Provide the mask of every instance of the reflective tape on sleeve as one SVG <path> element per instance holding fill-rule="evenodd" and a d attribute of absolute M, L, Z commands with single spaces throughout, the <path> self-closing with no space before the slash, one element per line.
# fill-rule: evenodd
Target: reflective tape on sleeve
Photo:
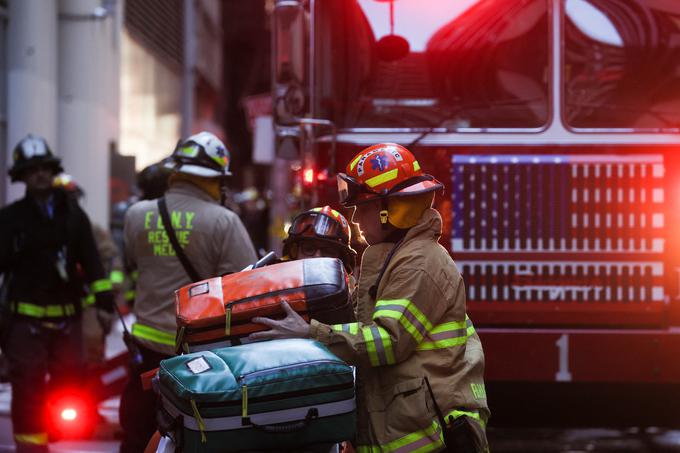
<path fill-rule="evenodd" d="M 83 308 L 94 305 L 96 300 L 95 295 L 93 294 L 88 294 L 87 296 L 82 299 L 82 304 Z"/>
<path fill-rule="evenodd" d="M 391 338 L 389 334 L 384 328 L 377 326 L 368 326 L 361 329 L 364 339 L 370 362 L 372 366 L 381 366 L 396 364 L 393 349 Z"/>
<path fill-rule="evenodd" d="M 109 279 L 110 277 L 110 281 L 114 284 L 121 284 L 124 282 L 125 278 L 124 273 L 118 270 L 113 270 L 110 274 Z"/>
<path fill-rule="evenodd" d="M 95 281 L 91 283 L 90 288 L 92 293 L 96 293 L 113 290 L 112 289 L 113 285 L 112 286 L 111 280 L 107 279 L 101 279 Z"/>
<path fill-rule="evenodd" d="M 443 349 L 458 346 L 466 343 L 468 338 L 476 332 L 470 319 L 466 316 L 466 321 L 444 323 L 436 326 L 432 329 L 427 338 L 417 346 L 417 350 L 426 350 Z"/>
<path fill-rule="evenodd" d="M 343 332 L 348 333 L 352 335 L 358 335 L 359 331 L 359 324 L 357 323 L 349 323 L 345 324 L 341 324 L 331 325 L 331 329 L 338 332 Z"/>
<path fill-rule="evenodd" d="M 166 332 L 152 327 L 137 323 L 132 325 L 132 335 L 142 339 L 165 345 L 175 346 L 175 333 Z"/>
<path fill-rule="evenodd" d="M 407 299 L 398 299 L 396 300 L 381 300 L 377 301 L 373 315 L 374 320 L 380 317 L 392 318 L 398 320 L 405 330 L 411 334 L 418 344 L 428 335 L 433 326 L 425 315 L 412 302 Z"/>

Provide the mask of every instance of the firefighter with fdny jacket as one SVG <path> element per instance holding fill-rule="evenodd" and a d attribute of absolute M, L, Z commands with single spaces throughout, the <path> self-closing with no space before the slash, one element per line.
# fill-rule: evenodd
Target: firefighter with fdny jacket
<path fill-rule="evenodd" d="M 83 371 L 80 299 L 85 295 L 84 286 L 89 285 L 97 310 L 108 316 L 113 310 L 112 286 L 103 269 L 94 239 L 89 219 L 70 195 L 53 187 L 53 177 L 63 169 L 43 138 L 29 135 L 16 146 L 13 155 L 14 162 L 9 174 L 13 182 L 20 181 L 26 184 L 26 194 L 24 198 L 0 210 L 0 272 L 4 275 L 6 290 L 4 313 L 9 318 L 4 327 L 2 347 L 9 361 L 12 390 L 12 420 L 17 452 L 48 452 L 48 438 L 44 415 L 48 389 L 46 379 L 49 373 L 49 391 L 62 391 L 66 388 L 78 388 Z"/>
<path fill-rule="evenodd" d="M 142 390 L 141 373 L 158 367 L 161 360 L 174 354 L 176 326 L 174 290 L 195 281 L 241 270 L 257 260 L 251 240 L 238 216 L 221 205 L 226 179 L 230 174 L 229 169 L 230 155 L 224 144 L 212 133 L 202 132 L 182 141 L 172 154 L 173 170 L 165 196 L 157 200 L 143 200 L 131 206 L 126 215 L 124 229 L 126 258 L 138 274 L 134 312 L 136 320 L 132 327 L 133 340 L 141 355 L 141 363 L 136 364 L 121 400 L 120 417 L 124 433 L 120 452 L 142 452 L 156 429 L 155 414 L 155 394 Z M 168 219 L 181 249 L 196 275 L 192 277 L 175 252 L 159 210 L 161 199 L 167 203 Z"/>
<path fill-rule="evenodd" d="M 424 174 L 414 156 L 405 147 L 388 143 L 371 146 L 352 158 L 345 173 L 338 174 L 339 197 L 343 206 L 355 206 L 353 221 L 358 223 L 369 246 L 363 254 L 358 287 L 358 323 L 326 325 L 313 320 L 310 325 L 285 304 L 288 316 L 280 321 L 262 318 L 252 320 L 271 327 L 270 331 L 252 334 L 253 339 L 297 337 L 310 337 L 328 345 L 333 352 L 349 362 L 358 365 L 358 427 L 356 443 L 358 452 L 421 451 L 488 452 L 485 429 L 489 414 L 483 380 L 484 358 L 480 341 L 466 312 L 466 302 L 463 280 L 447 251 L 437 242 L 441 234 L 442 220 L 438 212 L 431 208 L 435 192 L 443 187 L 432 176 Z"/>

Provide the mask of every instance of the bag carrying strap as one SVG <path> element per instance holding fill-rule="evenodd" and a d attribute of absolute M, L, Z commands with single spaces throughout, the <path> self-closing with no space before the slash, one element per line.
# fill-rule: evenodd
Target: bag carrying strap
<path fill-rule="evenodd" d="M 174 228 L 172 226 L 167 207 L 167 203 L 165 197 L 162 197 L 157 200 L 157 204 L 164 228 L 168 236 L 172 246 L 185 271 L 192 281 L 195 282 L 202 280 L 195 269 L 190 262 L 187 257 L 177 239 Z"/>

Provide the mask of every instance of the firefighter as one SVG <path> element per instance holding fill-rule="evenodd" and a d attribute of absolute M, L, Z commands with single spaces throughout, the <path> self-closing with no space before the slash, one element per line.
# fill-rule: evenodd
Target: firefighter
<path fill-rule="evenodd" d="M 358 368 L 358 415 L 357 452 L 428 451 L 488 452 L 485 427 L 489 414 L 483 380 L 484 358 L 480 341 L 467 315 L 463 280 L 447 250 L 437 243 L 443 229 L 441 216 L 432 206 L 435 192 L 443 186 L 431 176 L 424 174 L 414 156 L 402 146 L 386 143 L 372 146 L 362 151 L 350 161 L 346 172 L 337 176 L 341 204 L 355 208 L 352 220 L 359 224 L 369 246 L 364 253 L 359 274 L 357 323 L 326 325 L 313 320 L 309 325 L 286 304 L 287 317 L 280 321 L 264 318 L 252 319 L 272 328 L 268 331 L 252 334 L 253 339 L 309 337 L 328 345 L 333 352 Z"/>
<path fill-rule="evenodd" d="M 147 200 L 156 199 L 161 197 L 167 191 L 170 174 L 170 170 L 164 161 L 161 161 L 150 165 L 141 170 L 137 176 L 136 183 L 141 192 L 141 200 Z M 171 164 L 171 162 L 167 162 L 167 164 Z"/>
<path fill-rule="evenodd" d="M 142 360 L 131 369 L 131 378 L 123 393 L 120 408 L 120 419 L 124 433 L 120 452 L 142 452 L 156 429 L 155 394 L 143 390 L 139 375 L 159 366 L 160 361 L 174 354 L 176 325 L 174 297 L 175 290 L 194 281 L 241 270 L 257 260 L 250 237 L 237 215 L 222 206 L 223 189 L 229 172 L 230 155 L 224 144 L 213 134 L 202 132 L 182 141 L 172 154 L 173 170 L 169 180 L 169 189 L 160 200 L 143 200 L 130 207 L 124 220 L 125 255 L 131 267 L 139 271 L 133 310 L 137 321 L 132 325 L 132 338 Z M 167 203 L 168 219 L 188 263 L 188 268 L 176 253 L 159 211 L 161 199 Z"/>
<path fill-rule="evenodd" d="M 113 314 L 109 315 L 96 310 L 94 294 L 89 293 L 82 301 L 82 319 L 84 359 L 88 369 L 102 364 L 105 359 L 106 337 L 110 331 Z M 110 233 L 100 225 L 92 223 L 93 234 L 105 273 L 110 278 L 115 303 L 120 295 L 124 281 L 123 267 L 119 249 L 113 241 Z M 85 196 L 85 192 L 75 181 L 71 175 L 63 173 L 56 176 L 53 181 L 53 186 L 64 191 L 68 195 L 72 197 L 72 202 L 77 203 Z"/>
<path fill-rule="evenodd" d="M 53 187 L 53 179 L 63 168 L 42 137 L 29 135 L 18 143 L 13 152 L 13 165 L 9 172 L 12 182 L 21 181 L 27 186 L 24 198 L 0 210 L 0 270 L 7 284 L 6 313 L 10 316 L 3 333 L 2 347 L 8 356 L 12 389 L 12 418 L 15 442 L 18 452 L 48 452 L 48 437 L 44 414 L 48 388 L 46 381 L 48 374 L 50 392 L 79 386 L 83 375 L 82 338 L 80 319 L 83 288 L 89 284 L 97 309 L 108 318 L 113 309 L 112 284 L 105 274 L 97 249 L 88 217 L 70 195 Z"/>
<path fill-rule="evenodd" d="M 356 264 L 356 253 L 350 246 L 351 231 L 349 224 L 344 216 L 329 206 L 324 206 L 311 209 L 300 214 L 294 218 L 288 231 L 288 236 L 283 242 L 283 253 L 284 259 L 299 259 L 317 257 L 328 257 L 342 259 L 348 274 L 352 274 Z"/>

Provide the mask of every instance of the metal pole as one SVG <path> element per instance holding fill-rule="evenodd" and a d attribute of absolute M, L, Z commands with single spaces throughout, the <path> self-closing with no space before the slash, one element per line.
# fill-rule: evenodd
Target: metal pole
<path fill-rule="evenodd" d="M 182 95 L 182 117 L 181 134 L 184 139 L 192 134 L 194 113 L 195 64 L 196 58 L 196 50 L 195 45 L 196 41 L 195 26 L 195 9 L 194 0 L 184 0 L 184 11 L 183 68 Z"/>
<path fill-rule="evenodd" d="M 93 222 L 104 226 L 109 224 L 109 212 L 110 142 L 117 142 L 118 128 L 117 98 L 120 76 L 117 63 L 119 50 L 116 46 L 116 25 L 112 12 L 101 7 L 101 0 L 59 0 L 59 18 L 58 139 L 58 151 L 62 153 L 64 167 L 84 189 L 87 195 L 81 202 Z"/>

